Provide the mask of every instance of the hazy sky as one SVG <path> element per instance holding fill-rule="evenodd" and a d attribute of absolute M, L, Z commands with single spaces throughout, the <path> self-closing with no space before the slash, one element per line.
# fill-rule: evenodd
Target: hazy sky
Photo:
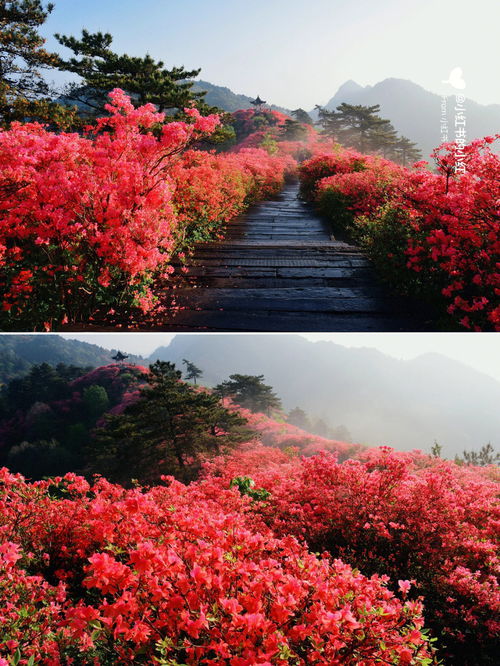
<path fill-rule="evenodd" d="M 51 49 L 64 51 L 51 36 L 56 32 L 77 36 L 83 28 L 110 32 L 114 36 L 113 49 L 135 55 L 150 54 L 168 65 L 183 65 L 188 68 L 202 68 L 201 77 L 211 82 L 229 87 L 235 92 L 258 95 L 271 102 L 293 109 L 299 106 L 310 110 L 315 104 L 324 104 L 346 80 L 353 79 L 362 85 L 373 84 L 388 77 L 409 79 L 436 93 L 453 93 L 449 84 L 443 84 L 452 68 L 461 67 L 464 73 L 467 97 L 484 104 L 500 102 L 500 42 L 497 37 L 500 18 L 500 0 L 326 0 L 120 0 L 55 0 L 55 9 L 42 30 Z"/>
<path fill-rule="evenodd" d="M 491 376 L 500 381 L 500 335 L 496 333 L 485 333 L 479 334 L 467 333 L 340 333 L 301 334 L 310 341 L 327 340 L 348 347 L 365 347 L 374 348 L 386 354 L 399 359 L 411 359 L 428 352 L 440 353 L 457 360 Z M 76 334 L 63 334 L 63 337 L 77 339 L 108 348 L 114 348 L 145 356 L 150 354 L 159 346 L 168 344 L 175 334 L 159 333 L 128 333 Z M 199 332 L 190 335 L 200 336 Z"/>

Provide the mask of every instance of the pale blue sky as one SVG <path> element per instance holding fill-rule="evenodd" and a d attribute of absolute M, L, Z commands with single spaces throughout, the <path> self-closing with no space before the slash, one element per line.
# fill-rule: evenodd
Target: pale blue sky
<path fill-rule="evenodd" d="M 114 37 L 114 49 L 140 56 L 148 52 L 155 58 L 164 60 L 167 66 L 183 65 L 189 68 L 202 67 L 201 77 L 214 83 L 230 87 L 233 91 L 256 95 L 289 108 L 312 108 L 316 103 L 325 104 L 345 80 L 352 79 L 363 85 L 373 84 L 388 77 L 407 78 L 434 92 L 451 93 L 450 87 L 443 83 L 452 68 L 462 67 L 467 85 L 466 96 L 481 103 L 500 103 L 500 43 L 498 39 L 500 0 L 308 0 L 55 0 L 55 9 L 42 30 L 52 50 L 62 49 L 51 36 L 55 32 L 78 35 L 83 27 L 93 31 L 109 31 Z"/>

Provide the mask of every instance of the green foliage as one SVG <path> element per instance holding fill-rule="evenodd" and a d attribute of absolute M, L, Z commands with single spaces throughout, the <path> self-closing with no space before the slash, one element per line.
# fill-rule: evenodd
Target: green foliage
<path fill-rule="evenodd" d="M 113 38 L 109 33 L 93 33 L 83 30 L 80 40 L 74 37 L 57 34 L 56 37 L 60 44 L 70 49 L 75 55 L 68 60 L 60 61 L 59 68 L 76 74 L 82 78 L 83 83 L 70 85 L 65 94 L 66 99 L 78 102 L 82 114 L 92 117 L 102 116 L 107 93 L 114 88 L 120 88 L 126 91 L 138 106 L 148 103 L 155 104 L 160 112 L 166 112 L 181 109 L 195 103 L 199 108 L 209 110 L 203 103 L 204 93 L 191 91 L 193 82 L 188 80 L 199 75 L 200 69 L 186 71 L 183 66 L 167 69 L 162 61 L 155 61 L 151 56 L 135 57 L 125 54 L 119 55 L 110 48 Z"/>
<path fill-rule="evenodd" d="M 309 418 L 305 411 L 298 407 L 293 408 L 287 416 L 287 422 L 290 424 L 307 431 L 311 433 L 311 423 Z"/>
<path fill-rule="evenodd" d="M 186 379 L 189 381 L 193 380 L 194 384 L 196 384 L 199 377 L 203 374 L 202 370 L 198 368 L 195 364 L 186 359 L 183 359 L 182 363 L 186 365 L 186 372 L 185 370 Z"/>
<path fill-rule="evenodd" d="M 0 385 L 17 377 L 21 377 L 27 374 L 32 366 L 40 363 L 46 362 L 55 367 L 60 376 L 68 380 L 74 379 L 93 367 L 109 364 L 109 352 L 97 346 L 75 340 L 65 339 L 56 335 L 19 335 L 5 334 L 0 337 Z"/>
<path fill-rule="evenodd" d="M 195 476 L 203 455 L 220 453 L 248 436 L 248 432 L 242 426 L 247 422 L 241 416 L 224 408 L 216 396 L 206 391 L 201 391 L 181 381 L 181 374 L 172 363 L 157 361 L 144 378 L 148 383 L 141 391 L 140 399 L 126 408 L 123 414 L 108 415 L 103 426 L 96 431 L 95 438 L 86 451 L 90 472 L 101 473 L 111 479 L 130 485 L 131 478 L 149 483 L 158 481 L 162 474 L 173 475 L 186 481 Z"/>
<path fill-rule="evenodd" d="M 232 121 L 236 136 L 237 142 L 240 142 L 252 133 L 260 131 L 264 131 L 269 128 L 277 126 L 279 122 L 279 118 L 270 110 L 266 109 L 260 109 L 259 111 L 254 113 L 250 118 L 247 113 L 243 112 L 236 114 Z"/>
<path fill-rule="evenodd" d="M 392 151 L 392 157 L 398 162 L 405 166 L 421 159 L 422 157 L 422 152 L 418 149 L 417 144 L 411 141 L 407 137 L 403 136 L 396 141 Z"/>
<path fill-rule="evenodd" d="M 433 446 L 431 448 L 431 452 L 432 456 L 437 458 L 441 457 L 442 447 L 435 439 Z"/>
<path fill-rule="evenodd" d="M 408 213 L 402 208 L 388 204 L 381 208 L 380 214 L 375 218 L 364 216 L 357 216 L 355 226 L 350 227 L 353 237 L 362 245 L 377 268 L 381 278 L 406 297 L 416 293 L 421 299 L 431 295 L 426 293 L 425 284 L 417 272 L 408 269 L 406 251 L 410 238 L 414 238 L 414 232 L 408 218 Z"/>
<path fill-rule="evenodd" d="M 319 117 L 319 122 L 323 129 L 323 133 L 347 146 L 351 146 L 362 152 L 366 152 L 372 148 L 374 136 L 383 128 L 387 128 L 391 125 L 389 120 L 381 118 L 378 114 L 381 106 L 377 105 L 370 106 L 354 105 L 343 103 L 338 106 L 336 111 L 331 111 L 318 107 Z"/>
<path fill-rule="evenodd" d="M 497 465 L 500 461 L 500 453 L 496 453 L 494 447 L 489 442 L 478 451 L 468 451 L 464 450 L 463 455 L 463 459 L 457 456 L 455 460 L 458 464 L 463 464 L 479 466 Z"/>
<path fill-rule="evenodd" d="M 229 113 L 222 112 L 218 107 L 208 105 L 206 109 L 219 114 L 220 124 L 210 136 L 204 138 L 196 143 L 195 147 L 200 150 L 209 150 L 218 152 L 224 152 L 233 147 L 236 143 L 236 132 L 233 124 L 234 120 L 233 116 Z"/>
<path fill-rule="evenodd" d="M 61 445 L 55 440 L 41 440 L 34 443 L 25 441 L 12 447 L 7 455 L 6 464 L 9 469 L 13 472 L 20 472 L 27 478 L 36 480 L 50 476 L 60 476 L 70 471 L 74 470 L 78 463 L 76 455 Z"/>
<path fill-rule="evenodd" d="M 381 280 L 388 285 L 395 294 L 411 300 L 430 319 L 434 321 L 439 330 L 454 329 L 454 324 L 448 315 L 442 313 L 441 298 L 442 289 L 446 287 L 446 275 L 436 269 L 435 263 L 429 260 L 426 265 L 422 260 L 422 270 L 417 272 L 407 267 L 408 256 L 406 252 L 410 241 L 417 244 L 425 241 L 425 233 L 420 232 L 420 235 L 411 223 L 408 212 L 402 207 L 389 204 L 382 206 L 376 217 L 358 216 L 355 221 L 349 228 L 349 232 L 353 239 L 361 245 L 373 263 Z"/>
<path fill-rule="evenodd" d="M 39 35 L 38 30 L 45 22 L 53 8 L 53 4 L 46 4 L 40 0 L 5 0 L 0 5 L 0 124 L 6 126 L 16 120 L 38 120 L 55 123 L 65 126 L 72 122 L 74 117 L 73 111 L 51 101 L 49 87 L 39 70 L 54 68 L 59 65 L 59 58 L 56 54 L 50 53 L 44 48 L 45 40 Z"/>
<path fill-rule="evenodd" d="M 25 377 L 12 380 L 2 391 L 2 405 L 3 409 L 0 413 L 0 416 L 8 415 L 19 409 L 27 409 L 36 402 L 48 402 L 62 399 L 69 394 L 65 378 L 61 376 L 57 369 L 46 363 L 42 363 L 32 367 L 30 371 Z"/>
<path fill-rule="evenodd" d="M 80 452 L 87 443 L 89 438 L 89 429 L 84 423 L 80 421 L 76 423 L 71 423 L 67 425 L 63 438 L 66 450 Z"/>
<path fill-rule="evenodd" d="M 229 379 L 216 386 L 213 392 L 222 397 L 229 397 L 237 404 L 253 412 L 263 412 L 269 414 L 272 409 L 281 409 L 281 401 L 274 392 L 271 386 L 263 384 L 264 376 L 262 375 L 255 376 L 238 374 L 232 374 Z"/>
<path fill-rule="evenodd" d="M 343 103 L 334 111 L 330 111 L 317 106 L 319 117 L 319 123 L 322 127 L 324 134 L 342 143 L 343 145 L 353 147 L 363 153 L 370 152 L 381 154 L 386 158 L 399 162 L 404 166 L 409 163 L 419 160 L 422 154 L 417 145 L 404 136 L 398 137 L 397 132 L 389 120 L 381 118 L 378 114 L 381 106 L 377 105 L 370 106 L 354 105 Z"/>
<path fill-rule="evenodd" d="M 313 125 L 313 121 L 309 114 L 302 108 L 299 108 L 292 111 L 292 115 L 295 119 L 297 121 L 302 124 Z"/>
<path fill-rule="evenodd" d="M 332 188 L 327 188 L 321 192 L 317 202 L 317 207 L 321 215 L 327 218 L 334 233 L 343 233 L 352 234 L 353 231 L 354 213 L 349 207 L 351 202 L 348 196 L 337 190 Z"/>
<path fill-rule="evenodd" d="M 259 489 L 255 488 L 255 483 L 252 478 L 244 476 L 239 476 L 231 480 L 230 487 L 237 487 L 241 495 L 246 495 L 257 501 L 265 501 L 271 497 L 271 493 L 264 489 Z"/>
<path fill-rule="evenodd" d="M 353 442 L 353 438 L 348 428 L 343 424 L 335 427 L 331 429 L 330 438 L 335 439 L 342 442 L 351 443 Z"/>
<path fill-rule="evenodd" d="M 94 375 L 94 383 L 74 386 L 73 380 L 88 372 L 81 368 L 59 364 L 55 368 L 45 363 L 33 366 L 27 375 L 22 378 L 15 378 L 0 390 L 0 466 L 6 464 L 12 469 L 33 479 L 62 474 L 83 469 L 84 464 L 83 451 L 97 422 L 107 410 L 121 401 L 125 392 L 132 382 L 139 381 L 125 365 L 119 373 L 103 371 Z"/>
<path fill-rule="evenodd" d="M 278 142 L 271 133 L 267 133 L 262 140 L 259 146 L 264 149 L 269 155 L 274 155 L 278 153 Z"/>
<path fill-rule="evenodd" d="M 83 390 L 83 402 L 86 413 L 90 419 L 95 419 L 108 409 L 109 405 L 109 398 L 105 388 L 103 386 L 95 385 L 87 387 Z"/>
<path fill-rule="evenodd" d="M 306 139 L 308 135 L 306 129 L 301 121 L 291 119 L 287 119 L 284 124 L 280 131 L 280 137 L 282 140 L 297 141 L 301 141 Z"/>

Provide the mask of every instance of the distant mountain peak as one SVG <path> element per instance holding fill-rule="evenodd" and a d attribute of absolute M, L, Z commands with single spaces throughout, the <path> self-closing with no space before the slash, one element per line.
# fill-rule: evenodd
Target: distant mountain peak
<path fill-rule="evenodd" d="M 393 77 L 388 77 L 371 86 L 361 86 L 353 80 L 346 81 L 324 107 L 328 110 L 334 110 L 342 103 L 367 106 L 379 105 L 381 117 L 389 119 L 398 133 L 417 143 L 423 154 L 424 159 L 428 158 L 434 148 L 441 144 L 445 139 L 440 130 L 442 96 L 430 91 L 409 79 Z M 500 105 L 481 105 L 468 98 L 466 102 L 467 124 L 467 141 L 495 134 L 499 128 L 499 115 Z M 449 126 L 453 128 L 454 118 L 454 102 L 452 94 L 448 99 L 446 114 Z M 310 115 L 316 120 L 318 115 L 315 109 Z M 450 132 L 449 141 L 455 136 Z"/>
<path fill-rule="evenodd" d="M 362 91 L 365 88 L 353 80 L 350 79 L 344 83 L 339 87 L 335 96 L 342 94 L 351 94 Z"/>

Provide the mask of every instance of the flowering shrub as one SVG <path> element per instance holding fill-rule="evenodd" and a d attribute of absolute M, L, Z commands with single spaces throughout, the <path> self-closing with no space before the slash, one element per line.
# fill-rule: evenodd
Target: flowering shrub
<path fill-rule="evenodd" d="M 330 451 L 337 454 L 341 460 L 356 456 L 364 448 L 358 444 L 349 444 L 345 442 L 330 439 L 309 433 L 289 423 L 280 422 L 261 413 L 255 413 L 238 406 L 237 410 L 247 421 L 249 428 L 257 434 L 261 442 L 269 447 L 276 447 L 282 449 L 296 449 L 300 454 L 309 456 L 322 451 Z"/>
<path fill-rule="evenodd" d="M 208 153 L 193 150 L 186 152 L 172 170 L 172 176 L 176 185 L 173 200 L 177 216 L 178 225 L 176 231 L 179 244 L 182 248 L 187 243 L 197 240 L 204 240 L 222 232 L 222 223 L 236 215 L 243 209 L 247 193 L 252 188 L 251 176 L 243 170 L 238 168 L 222 154 Z"/>
<path fill-rule="evenodd" d="M 289 137 L 286 132 L 286 124 L 292 120 L 280 112 L 270 110 L 256 111 L 252 109 L 235 111 L 232 115 L 234 124 L 239 141 L 232 151 L 237 152 L 247 148 L 261 148 L 272 155 L 289 156 L 300 162 L 309 158 L 313 155 L 333 149 L 334 145 L 330 139 L 320 136 L 312 125 L 298 123 L 302 135 L 299 139 Z"/>
<path fill-rule="evenodd" d="M 497 545 L 499 511 L 496 484 L 477 468 L 466 468 L 416 453 L 397 453 L 386 447 L 361 452 L 357 459 L 338 463 L 334 454 L 324 453 L 304 459 L 262 448 L 253 455 L 248 451 L 230 456 L 226 468 L 214 461 L 207 469 L 210 476 L 220 475 L 222 488 L 227 485 L 227 474 L 250 475 L 257 488 L 270 492 L 269 500 L 255 508 L 260 521 L 264 520 L 277 535 L 294 535 L 305 540 L 312 550 L 326 550 L 367 574 L 388 575 L 395 590 L 400 580 L 412 580 L 412 594 L 423 595 L 426 623 L 431 627 L 445 658 L 460 659 L 449 663 L 478 664 L 495 663 L 496 636 L 500 627 L 496 614 L 500 600 L 497 581 L 499 563 Z"/>
<path fill-rule="evenodd" d="M 183 247 L 197 240 L 207 240 L 214 236 L 222 237 L 226 223 L 254 201 L 276 194 L 283 185 L 285 177 L 295 167 L 295 162 L 290 158 L 269 155 L 265 150 L 258 148 L 241 148 L 236 152 L 222 154 L 208 153 L 194 150 L 186 152 L 171 171 L 171 176 L 176 185 L 172 201 L 176 212 L 177 220 L 176 239 L 179 246 Z"/>
<path fill-rule="evenodd" d="M 233 112 L 233 123 L 239 143 L 240 142 L 254 133 L 272 131 L 276 132 L 284 125 L 287 119 L 286 115 L 277 111 L 266 109 L 258 111 L 254 109 L 246 109 Z"/>
<path fill-rule="evenodd" d="M 117 89 L 110 93 L 109 118 L 103 118 L 85 135 L 62 133 L 56 134 L 37 124 L 14 124 L 11 130 L 0 132 L 0 260 L 2 267 L 1 286 L 3 297 L 0 321 L 3 327 L 52 328 L 61 324 L 88 321 L 97 310 L 102 314 L 119 306 L 125 313 L 134 305 L 147 313 L 155 304 L 153 280 L 173 271 L 169 261 L 173 254 L 185 251 L 194 241 L 220 235 L 224 224 L 251 202 L 277 193 L 296 162 L 288 155 L 271 156 L 264 149 L 239 147 L 234 153 L 222 154 L 192 150 L 185 152 L 189 144 L 213 133 L 219 123 L 218 116 L 201 117 L 195 109 L 185 110 L 191 122 L 164 122 L 164 115 L 148 104 L 135 110 L 126 94 Z"/>
<path fill-rule="evenodd" d="M 416 452 L 396 452 L 386 447 L 374 449 L 323 439 L 263 415 L 240 410 L 257 437 L 229 453 L 206 459 L 200 479 L 188 486 L 167 477 L 165 486 L 128 490 L 100 479 L 92 485 L 76 475 L 30 484 L 3 469 L 0 475 L 0 596 L 9 597 L 1 612 L 0 657 L 49 664 L 75 663 L 244 664 L 436 664 L 423 627 L 429 627 L 444 662 L 468 665 L 495 664 L 498 621 L 498 468 L 461 466 Z M 136 400 L 126 384 L 128 376 L 113 365 L 72 381 L 76 393 L 103 379 L 111 395 L 122 393 L 124 399 Z"/>
<path fill-rule="evenodd" d="M 24 321 L 32 327 L 63 321 L 75 321 L 88 318 L 96 306 L 109 306 L 122 299 L 137 303 L 147 310 L 151 303 L 148 275 L 164 263 L 173 250 L 175 218 L 171 203 L 172 188 L 167 175 L 174 156 L 183 150 L 191 140 L 214 131 L 219 121 L 217 116 L 201 117 L 195 109 L 186 109 L 193 123 L 176 122 L 160 125 L 165 117 L 150 104 L 135 109 L 125 94 L 118 89 L 110 93 L 111 102 L 106 108 L 112 116 L 99 120 L 93 133 L 85 136 L 64 133 L 56 134 L 37 124 L 14 124 L 11 130 L 0 132 L 0 243 L 2 270 L 3 311 L 9 315 L 6 320 Z"/>
<path fill-rule="evenodd" d="M 466 147 L 467 173 L 458 177 L 450 176 L 448 164 L 453 158 L 454 144 L 445 144 L 434 152 L 439 174 L 416 173 L 408 181 L 402 196 L 409 202 L 412 225 L 416 227 L 408 247 L 408 268 L 417 272 L 428 271 L 429 278 L 443 284 L 441 292 L 449 304 L 446 310 L 466 328 L 500 330 L 500 276 L 498 259 L 500 254 L 500 158 L 489 148 L 494 138 L 488 137 L 481 141 L 475 141 Z"/>
<path fill-rule="evenodd" d="M 454 144 L 444 144 L 433 152 L 437 173 L 428 171 L 426 162 L 417 163 L 416 170 L 405 169 L 380 158 L 360 155 L 350 150 L 339 150 L 335 153 L 317 155 L 301 165 L 300 174 L 304 195 L 315 200 L 323 212 L 330 217 L 337 229 L 350 231 L 364 246 L 388 281 L 410 295 L 415 294 L 433 302 L 464 327 L 476 330 L 500 330 L 500 275 L 498 269 L 499 244 L 500 160 L 489 146 L 499 135 L 472 142 L 465 150 L 466 174 L 458 175 L 454 170 Z"/>
<path fill-rule="evenodd" d="M 306 196 L 313 196 L 318 182 L 325 178 L 339 174 L 352 172 L 363 171 L 367 168 L 366 163 L 367 156 L 352 150 L 344 150 L 337 145 L 334 151 L 330 152 L 320 152 L 304 162 L 300 166 L 299 172 L 301 183 L 301 191 Z"/>
<path fill-rule="evenodd" d="M 275 537 L 267 528 L 257 529 L 247 508 L 253 500 L 234 489 L 219 489 L 215 501 L 203 484 L 184 485 L 169 480 L 167 487 L 127 490 L 100 480 L 93 486 L 75 475 L 30 485 L 3 469 L 0 474 L 0 593 L 5 599 L 1 612 L 0 658 L 22 664 L 99 664 L 122 663 L 268 665 L 400 664 L 428 664 L 432 661 L 418 601 L 407 601 L 408 581 L 401 581 L 398 596 L 386 588 L 387 577 L 366 577 L 339 560 L 313 556 L 294 537 Z"/>
<path fill-rule="evenodd" d="M 317 186 L 315 197 L 319 210 L 332 221 L 332 227 L 338 230 L 356 232 L 352 225 L 357 216 L 362 215 L 370 216 L 377 212 L 384 203 L 395 196 L 401 174 L 401 168 L 389 162 L 371 159 L 370 169 L 341 173 L 321 179 Z"/>

